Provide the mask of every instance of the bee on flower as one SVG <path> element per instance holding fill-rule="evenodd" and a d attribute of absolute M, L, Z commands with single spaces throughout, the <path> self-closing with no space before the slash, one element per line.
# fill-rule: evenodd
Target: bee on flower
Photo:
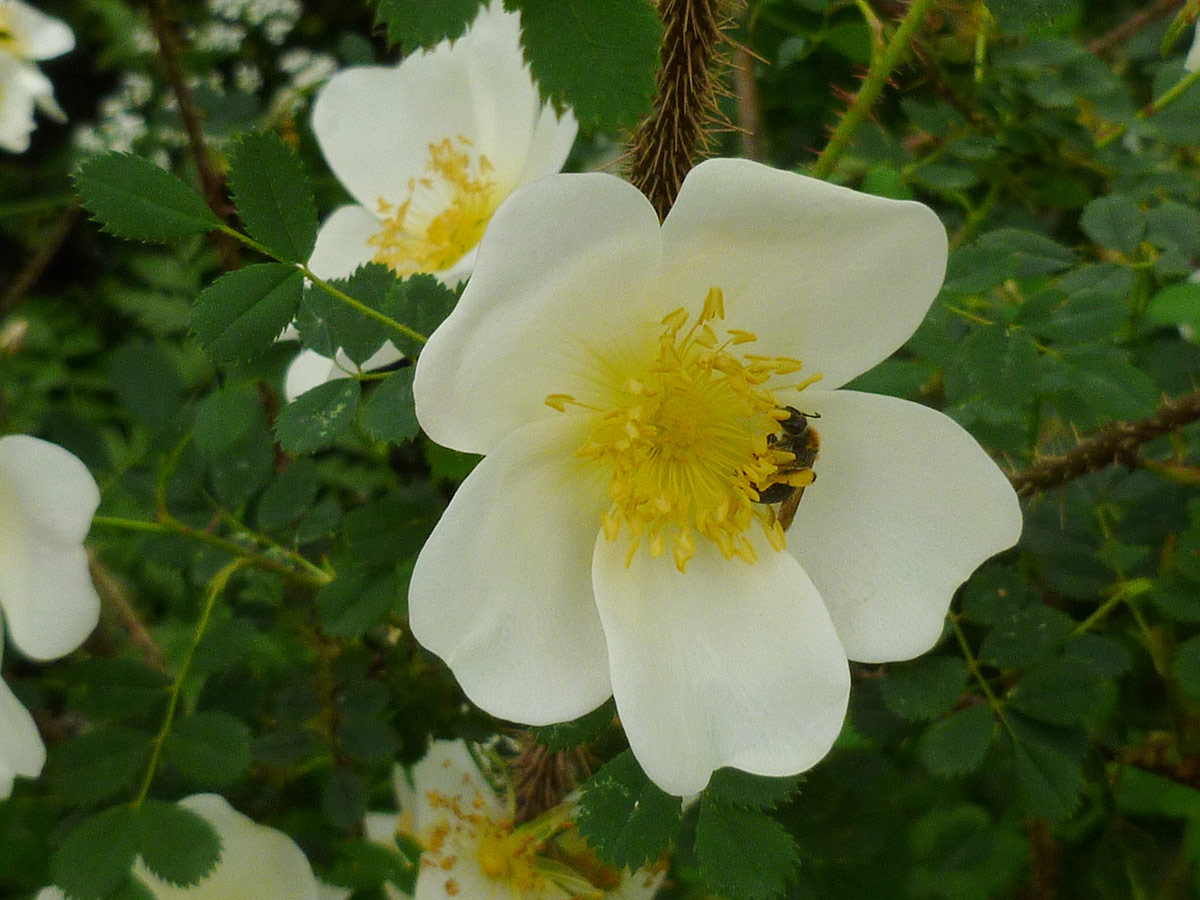
<path fill-rule="evenodd" d="M 321 278 L 345 278 L 366 262 L 384 263 L 399 275 L 432 274 L 451 287 L 463 282 L 471 273 L 480 239 L 501 202 L 519 186 L 562 169 L 579 127 L 570 109 L 560 115 L 543 103 L 521 52 L 519 15 L 504 11 L 499 0 L 484 7 L 462 37 L 410 55 L 397 65 L 350 68 L 333 76 L 319 94 L 313 108 L 312 130 L 331 169 L 356 202 L 336 209 L 322 225 L 309 265 Z M 287 392 L 290 398 L 333 377 L 345 377 L 355 366 L 343 353 L 333 360 L 305 350 L 289 370 Z M 400 353 L 390 343 L 362 366 L 368 370 L 399 360 Z"/>
<path fill-rule="evenodd" d="M 924 205 L 874 197 L 744 160 L 718 159 L 694 167 L 661 226 L 649 200 L 622 180 L 603 174 L 551 176 L 520 189 L 493 217 L 470 282 L 454 312 L 433 335 L 417 362 L 414 387 L 418 419 L 433 441 L 486 457 L 460 487 L 417 560 L 408 596 L 415 637 L 445 660 L 472 701 L 499 718 L 539 725 L 577 718 L 613 696 L 631 747 L 648 776 L 673 795 L 696 794 L 723 765 L 769 776 L 801 772 L 822 759 L 841 729 L 849 691 L 848 659 L 873 662 L 913 658 L 937 642 L 952 594 L 981 561 L 1015 543 L 1022 527 L 1019 503 L 1005 476 L 970 435 L 948 417 L 920 404 L 838 388 L 893 353 L 917 328 L 941 286 L 948 252 L 944 227 Z M 799 488 L 804 496 L 781 522 L 780 504 Z"/>

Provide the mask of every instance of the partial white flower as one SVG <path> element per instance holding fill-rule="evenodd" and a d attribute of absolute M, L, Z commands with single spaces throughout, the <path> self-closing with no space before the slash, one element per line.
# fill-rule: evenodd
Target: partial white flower
<path fill-rule="evenodd" d="M 234 809 L 223 797 L 213 794 L 196 794 L 179 801 L 180 805 L 204 818 L 214 827 L 221 842 L 222 853 L 214 871 L 198 883 L 188 887 L 180 887 L 164 882 L 151 873 L 139 859 L 135 864 L 134 874 L 150 891 L 157 900 L 281 900 L 323 900 L 331 895 L 320 886 L 305 855 L 293 840 L 281 831 L 259 824 Z M 36 900 L 65 900 L 63 892 L 56 887 L 46 887 L 38 895 Z"/>
<path fill-rule="evenodd" d="M 399 767 L 394 781 L 401 815 L 371 814 L 365 824 L 369 839 L 387 845 L 397 833 L 412 837 L 424 848 L 413 900 L 570 900 L 585 897 L 597 900 L 647 900 L 655 894 L 664 876 L 661 866 L 647 867 L 632 873 L 607 867 L 594 856 L 570 823 L 571 804 L 562 805 L 525 824 L 514 823 L 515 800 L 510 783 L 501 775 L 483 772 L 463 741 L 436 741 L 408 777 Z M 390 887 L 387 895 L 394 900 L 404 895 Z"/>
<path fill-rule="evenodd" d="M 1185 59 L 1184 69 L 1189 72 L 1193 72 L 1200 71 L 1200 23 L 1198 23 L 1194 35 L 1193 42 Z"/>
<path fill-rule="evenodd" d="M 0 678 L 0 800 L 6 799 L 11 793 L 15 777 L 36 778 L 40 774 L 46 759 L 46 751 L 34 721 L 28 711 L 24 708 L 4 681 Z M 0 636 L 0 655 L 2 655 L 4 642 Z"/>
<path fill-rule="evenodd" d="M 70 452 L 54 444 L 24 435 L 0 437 L 0 610 L 11 641 L 28 656 L 42 661 L 62 656 L 77 648 L 98 623 L 100 602 L 90 578 L 83 542 L 100 499 L 98 487 L 83 463 Z"/>
<path fill-rule="evenodd" d="M 433 441 L 486 456 L 457 492 L 416 562 L 409 593 L 413 634 L 448 663 L 471 700 L 497 717 L 539 725 L 579 717 L 612 695 L 634 752 L 647 774 L 670 794 L 696 794 L 722 765 L 766 775 L 787 775 L 811 767 L 827 752 L 840 730 L 849 692 L 848 660 L 877 661 L 913 658 L 937 642 L 952 593 L 980 562 L 1018 540 L 1020 507 L 1005 476 L 964 429 L 931 408 L 889 397 L 834 390 L 896 351 L 920 323 L 941 285 L 948 251 L 944 227 L 926 206 L 874 197 L 743 160 L 709 160 L 691 170 L 665 223 L 636 189 L 609 174 L 559 175 L 525 186 L 495 214 L 465 295 L 419 356 L 414 387 L 418 419 Z M 810 466 L 787 451 L 781 420 L 797 425 L 792 406 L 820 436 L 820 457 Z M 773 485 L 787 495 L 808 484 L 789 531 L 775 506 L 755 501 Z"/>
<path fill-rule="evenodd" d="M 320 92 L 313 109 L 313 131 L 331 169 L 357 202 L 336 210 L 322 226 L 309 265 L 321 278 L 346 277 L 368 261 L 384 263 L 402 276 L 428 272 L 452 287 L 470 275 L 480 238 L 498 205 L 517 187 L 561 169 L 577 134 L 577 122 L 569 109 L 560 117 L 542 100 L 522 55 L 518 14 L 505 12 L 499 0 L 492 0 L 461 38 L 409 56 L 395 67 L 355 67 L 335 75 Z"/>
<path fill-rule="evenodd" d="M 58 121 L 66 118 L 54 99 L 52 85 L 33 62 L 57 57 L 72 50 L 75 44 L 74 35 L 66 24 L 41 12 L 20 0 L 0 0 L 0 149 L 19 153 L 28 149 L 34 125 L 34 106 Z"/>

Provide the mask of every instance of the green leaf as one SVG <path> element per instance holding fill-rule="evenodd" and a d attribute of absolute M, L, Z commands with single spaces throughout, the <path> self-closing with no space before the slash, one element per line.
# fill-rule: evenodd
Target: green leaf
<path fill-rule="evenodd" d="M 1174 674 L 1182 689 L 1191 696 L 1200 698 L 1200 635 L 1195 635 L 1179 645 L 1176 651 L 1173 667 Z"/>
<path fill-rule="evenodd" d="M 131 341 L 116 348 L 109 356 L 112 383 L 121 404 L 135 417 L 148 427 L 157 431 L 166 430 L 179 414 L 187 387 L 174 360 L 159 346 L 142 341 Z"/>
<path fill-rule="evenodd" d="M 1200 283 L 1184 282 L 1170 285 L 1157 292 L 1149 301 L 1145 314 L 1148 321 L 1162 325 L 1185 325 L 1195 328 L 1200 326 Z"/>
<path fill-rule="evenodd" d="M 164 242 L 212 230 L 222 224 L 202 198 L 176 177 L 149 160 L 129 154 L 108 153 L 85 160 L 76 178 L 76 186 L 84 206 L 105 231 L 126 239 Z"/>
<path fill-rule="evenodd" d="M 136 729 L 114 725 L 96 726 L 82 735 L 53 748 L 50 757 L 50 770 L 55 789 L 68 803 L 85 804 L 109 800 L 129 790 L 140 777 L 150 756 L 152 739 L 150 735 Z"/>
<path fill-rule="evenodd" d="M 353 771 L 343 768 L 334 769 L 322 793 L 321 808 L 328 820 L 339 829 L 348 830 L 359 827 L 367 811 L 367 799 L 364 787 Z"/>
<path fill-rule="evenodd" d="M 1055 404 L 1064 404 L 1063 414 L 1081 427 L 1111 419 L 1135 419 L 1153 415 L 1159 392 L 1150 377 L 1132 364 L 1124 351 L 1115 347 L 1096 346 L 1065 350 L 1060 355 L 1044 357 L 1042 361 L 1042 388 L 1055 395 Z"/>
<path fill-rule="evenodd" d="M 372 389 L 361 408 L 359 422 L 364 431 L 376 441 L 399 444 L 416 437 L 420 430 L 416 416 L 412 388 L 415 366 L 408 366 L 393 373 Z"/>
<path fill-rule="evenodd" d="M 1121 766 L 1119 777 L 1113 786 L 1114 799 L 1121 810 L 1134 815 L 1154 815 L 1175 818 L 1200 818 L 1200 791 L 1181 783 L 1130 765 Z"/>
<path fill-rule="evenodd" d="M 772 808 L 785 801 L 799 790 L 803 775 L 772 777 L 751 774 L 737 769 L 726 767 L 714 772 L 706 789 L 706 795 L 720 802 L 758 809 Z"/>
<path fill-rule="evenodd" d="M 305 170 L 299 159 L 277 134 L 268 132 L 243 135 L 232 143 L 229 150 L 229 184 L 238 212 L 250 235 L 281 259 L 291 262 L 306 262 L 315 244 L 318 226 L 316 207 Z"/>
<path fill-rule="evenodd" d="M 1097 671 L 1082 658 L 1063 656 L 1040 663 L 1033 667 L 1010 692 L 1007 699 L 1012 708 L 1032 718 L 1052 724 L 1067 725 L 1089 722 L 1104 711 L 1106 700 L 1105 682 Z"/>
<path fill-rule="evenodd" d="M 991 709 L 985 704 L 977 704 L 955 712 L 945 718 L 931 724 L 918 741 L 917 750 L 918 756 L 927 769 L 933 774 L 946 777 L 960 776 L 973 771 L 979 767 L 991 742 L 994 726 L 994 719 Z"/>
<path fill-rule="evenodd" d="M 1083 783 L 1083 775 L 1076 760 L 1055 741 L 1053 733 L 1043 729 L 1038 729 L 1015 716 L 1008 718 L 1013 732 L 1008 736 L 1007 745 L 1012 755 L 1016 784 L 1027 814 L 1054 820 L 1068 818 L 1079 805 L 1079 792 Z"/>
<path fill-rule="evenodd" d="M 132 807 L 122 805 L 100 813 L 86 820 L 65 837 L 50 861 L 50 880 L 67 895 L 68 900 L 102 900 L 128 879 L 140 845 L 140 832 L 137 813 Z"/>
<path fill-rule="evenodd" d="M 166 700 L 170 679 L 163 673 L 133 659 L 94 659 L 77 662 L 69 671 L 68 676 L 71 686 L 70 697 L 72 709 L 93 720 L 106 720 L 130 718 L 154 714 L 157 707 Z"/>
<path fill-rule="evenodd" d="M 222 787 L 235 782 L 247 774 L 251 761 L 249 728 L 242 722 L 225 713 L 215 712 L 199 712 L 176 721 L 165 743 L 165 758 L 192 781 L 204 787 Z"/>
<path fill-rule="evenodd" d="M 416 273 L 403 281 L 396 281 L 388 291 L 384 304 L 384 312 L 394 319 L 408 326 L 420 334 L 429 337 L 451 312 L 457 301 L 457 294 L 430 275 Z M 418 356 L 423 346 L 420 342 L 398 334 L 389 335 L 396 347 L 407 355 L 414 358 Z"/>
<path fill-rule="evenodd" d="M 1075 621 L 1060 611 L 1041 606 L 1033 606 L 1015 610 L 988 632 L 980 647 L 980 657 L 1002 668 L 1031 665 L 1049 657 L 1065 643 L 1075 627 Z"/>
<path fill-rule="evenodd" d="M 431 47 L 443 40 L 453 40 L 461 36 L 477 14 L 484 0 L 438 0 L 434 3 L 427 0 L 372 0 L 376 7 L 376 24 L 386 24 L 387 39 L 392 43 L 402 45 L 407 52 L 420 47 Z"/>
<path fill-rule="evenodd" d="M 1005 254 L 1008 260 L 1007 270 L 1010 277 L 1023 278 L 1054 273 L 1071 267 L 1075 261 L 1075 254 L 1068 248 L 1039 233 L 1015 228 L 1003 228 L 982 235 L 977 242 L 980 247 Z"/>
<path fill-rule="evenodd" d="M 657 859 L 668 847 L 681 815 L 681 799 L 665 793 L 646 777 L 630 751 L 625 751 L 601 768 L 583 787 L 576 823 L 581 834 L 600 858 L 611 865 L 632 870 Z"/>
<path fill-rule="evenodd" d="M 505 0 L 506 9 L 520 11 L 525 56 L 544 97 L 559 106 L 571 106 L 581 125 L 611 131 L 632 126 L 649 110 L 654 93 L 663 26 L 652 5 L 642 0 Z"/>
<path fill-rule="evenodd" d="M 348 428 L 353 421 L 358 407 L 360 392 L 359 383 L 350 377 L 328 382 L 306 392 L 283 408 L 276 422 L 275 430 L 279 443 L 287 452 L 295 454 L 309 453 L 327 446 Z"/>
<path fill-rule="evenodd" d="M 987 6 L 1003 31 L 1014 34 L 1024 34 L 1030 31 L 1036 32 L 1073 19 L 1076 14 L 1077 6 L 1075 0 L 988 0 Z"/>
<path fill-rule="evenodd" d="M 247 438 L 257 425 L 261 427 L 265 420 L 265 416 L 258 393 L 252 385 L 241 384 L 224 387 L 210 394 L 198 405 L 194 421 L 194 442 L 199 449 L 211 456 L 220 455 Z"/>
<path fill-rule="evenodd" d="M 296 318 L 296 325 L 304 345 L 331 359 L 339 348 L 355 363 L 362 364 L 381 348 L 385 340 L 396 337 L 395 333 L 314 283 L 305 290 L 300 312 Z M 377 263 L 370 263 L 360 267 L 347 279 L 334 279 L 330 284 L 366 306 L 376 310 L 382 310 L 391 290 L 399 283 L 395 274 L 385 266 Z"/>
<path fill-rule="evenodd" d="M 572 721 L 543 726 L 537 726 L 532 729 L 538 741 L 552 752 L 560 752 L 595 741 L 604 736 L 612 726 L 616 715 L 614 702 L 611 698 L 593 711 Z"/>
<path fill-rule="evenodd" d="M 385 620 L 389 614 L 398 610 L 399 592 L 394 574 L 389 573 L 382 577 L 369 570 L 349 568 L 342 566 L 334 580 L 320 588 L 317 595 L 318 619 L 323 629 L 332 636 L 352 637 L 362 635 L 368 628 Z"/>
<path fill-rule="evenodd" d="M 921 721 L 935 718 L 954 706 L 964 690 L 968 674 L 966 663 L 958 657 L 925 656 L 909 662 L 893 664 L 888 667 L 886 676 L 880 683 L 881 694 L 888 708 L 897 715 L 911 721 Z"/>
<path fill-rule="evenodd" d="M 695 850 L 702 877 L 709 885 L 732 900 L 766 900 L 783 894 L 794 875 L 799 859 L 795 841 L 779 823 L 761 811 L 720 802 L 706 794 L 702 799 L 696 827 Z"/>
<path fill-rule="evenodd" d="M 288 467 L 276 475 L 260 499 L 257 514 L 257 523 L 260 528 L 268 531 L 285 527 L 300 518 L 316 498 L 319 488 L 317 467 L 311 459 L 301 457 L 292 461 Z"/>
<path fill-rule="evenodd" d="M 144 802 L 137 810 L 140 833 L 139 854 L 147 869 L 163 881 L 179 887 L 194 885 L 213 872 L 222 852 L 222 842 L 212 825 L 197 813 L 176 804 L 151 799 Z"/>
<path fill-rule="evenodd" d="M 415 859 L 410 859 L 401 851 L 397 842 L 385 846 L 363 839 L 353 839 L 342 842 L 338 848 L 338 858 L 322 879 L 332 884 L 353 889 L 378 887 L 386 881 L 394 885 L 407 896 L 413 895 L 418 867 Z M 417 849 L 417 859 L 421 853 Z"/>
<path fill-rule="evenodd" d="M 200 342 L 219 364 L 249 360 L 270 348 L 280 333 L 294 318 L 300 306 L 305 277 L 293 266 L 281 263 L 262 263 L 231 272 L 217 279 L 200 294 L 192 310 L 192 328 Z"/>
<path fill-rule="evenodd" d="M 1109 196 L 1097 198 L 1088 203 L 1081 216 L 1080 225 L 1089 238 L 1101 245 L 1118 250 L 1127 255 L 1137 250 L 1146 231 L 1147 224 L 1145 216 L 1136 202 L 1125 196 Z"/>

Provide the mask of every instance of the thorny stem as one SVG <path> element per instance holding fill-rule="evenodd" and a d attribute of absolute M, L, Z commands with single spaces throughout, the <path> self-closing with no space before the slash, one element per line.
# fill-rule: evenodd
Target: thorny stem
<path fill-rule="evenodd" d="M 934 0 L 912 0 L 904 18 L 882 53 L 874 54 L 863 84 L 835 129 L 827 145 L 811 168 L 810 174 L 818 178 L 827 178 L 850 143 L 857 129 L 866 118 L 886 83 L 909 47 L 913 36 Z"/>
<path fill-rule="evenodd" d="M 92 521 L 95 526 L 147 533 L 182 536 L 230 553 L 244 565 L 250 565 L 303 580 L 316 587 L 329 583 L 334 577 L 303 557 L 283 547 L 276 545 L 269 548 L 269 554 L 193 527 L 169 517 L 155 522 L 107 516 L 95 516 Z"/>
<path fill-rule="evenodd" d="M 708 147 L 706 127 L 712 122 L 716 107 L 715 48 L 721 37 L 721 0 L 657 0 L 665 29 L 660 53 L 662 64 L 657 81 L 657 100 L 653 114 L 638 130 L 633 139 L 630 181 L 650 199 L 661 219 L 665 218 L 695 157 Z"/>
<path fill-rule="evenodd" d="M 1200 419 L 1200 390 L 1182 397 L 1164 400 L 1153 417 L 1131 422 L 1117 422 L 1106 425 L 1063 455 L 1042 458 L 1020 471 L 1010 475 L 1010 480 L 1019 496 L 1027 496 L 1063 485 L 1076 478 L 1118 462 L 1134 469 L 1143 464 L 1136 451 L 1141 444 L 1165 435 Z"/>
<path fill-rule="evenodd" d="M 184 684 L 189 674 L 196 651 L 206 632 L 209 621 L 217 600 L 224 590 L 230 577 L 245 564 L 245 560 L 235 559 L 219 570 L 210 582 L 202 612 L 189 647 L 169 691 L 168 704 L 161 727 L 154 740 L 151 756 L 139 791 L 132 805 L 136 807 L 141 805 L 147 798 L 161 759 L 162 753 L 177 711 Z"/>
<path fill-rule="evenodd" d="M 344 304 L 351 307 L 361 314 L 404 336 L 423 344 L 428 341 L 428 337 L 421 333 L 352 297 L 318 276 L 305 264 L 287 260 L 280 258 L 265 246 L 229 226 L 222 224 L 218 230 L 250 248 L 278 262 L 294 266 L 314 284 Z"/>
<path fill-rule="evenodd" d="M 177 101 L 180 115 L 188 140 L 189 148 L 200 178 L 206 203 L 223 223 L 229 220 L 229 211 L 224 195 L 224 180 L 212 164 L 205 141 L 201 117 L 182 67 L 182 49 L 179 37 L 170 20 L 165 0 L 147 0 L 152 25 L 159 48 L 159 53 L 165 76 Z M 220 239 L 216 244 L 226 270 L 237 268 L 236 246 Z"/>
<path fill-rule="evenodd" d="M 149 666 L 159 671 L 167 671 L 167 664 L 162 649 L 149 632 L 126 595 L 123 587 L 96 556 L 89 549 L 88 556 L 90 574 L 104 606 L 111 610 L 128 634 L 130 643 L 138 649 Z"/>
<path fill-rule="evenodd" d="M 983 673 L 978 661 L 973 652 L 961 626 L 958 614 L 950 612 L 949 619 L 969 670 L 979 687 L 997 720 L 1011 733 L 1011 728 L 1008 723 L 1004 710 L 1003 702 L 995 694 Z"/>

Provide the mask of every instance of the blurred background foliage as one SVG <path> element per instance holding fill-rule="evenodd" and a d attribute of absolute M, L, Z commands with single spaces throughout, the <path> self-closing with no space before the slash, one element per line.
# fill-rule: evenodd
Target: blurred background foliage
<path fill-rule="evenodd" d="M 0 804 L 0 897 L 26 898 L 51 880 L 52 865 L 87 868 L 89 847 L 67 842 L 78 824 L 152 786 L 159 799 L 217 789 L 255 818 L 291 833 L 324 879 L 378 898 L 391 869 L 366 849 L 359 827 L 366 810 L 391 807 L 390 769 L 420 758 L 430 736 L 483 737 L 506 728 L 467 706 L 443 665 L 416 645 L 404 624 L 407 573 L 450 492 L 475 460 L 428 443 L 407 419 L 389 436 L 361 417 L 304 439 L 297 454 L 277 441 L 283 370 L 295 347 L 282 342 L 247 363 L 217 366 L 190 333 L 195 298 L 230 262 L 221 246 L 200 236 L 157 247 L 103 235 L 78 207 L 70 178 L 87 156 L 112 148 L 148 157 L 199 188 L 200 179 L 154 39 L 149 7 L 115 0 L 47 0 L 41 7 L 73 25 L 80 46 L 43 66 L 70 121 L 41 121 L 28 154 L 0 158 L 0 431 L 37 434 L 79 454 L 103 487 L 101 515 L 158 523 L 148 534 L 97 524 L 89 540 L 106 614 L 81 652 L 45 667 L 5 654 L 6 679 L 34 714 L 52 752 L 45 775 Z M 604 859 L 638 862 L 674 848 L 666 897 L 1181 899 L 1200 894 L 1200 429 L 1174 424 L 1121 446 L 1111 464 L 1056 485 L 1027 484 L 1021 545 L 982 567 L 959 593 L 938 647 L 915 662 L 856 668 L 848 724 L 833 753 L 802 779 L 733 779 L 684 811 L 654 806 L 609 717 L 531 736 L 601 772 L 585 789 L 581 827 Z M 971 431 L 1010 473 L 1030 473 L 1104 428 L 1154 417 L 1163 399 L 1187 397 L 1199 388 L 1200 89 L 1181 68 L 1191 29 L 1163 41 L 1183 3 L 1099 0 L 938 0 L 829 177 L 865 191 L 933 205 L 952 235 L 946 286 L 909 345 L 853 385 L 939 407 Z M 300 157 L 322 215 L 346 199 L 318 153 L 307 121 L 312 92 L 338 67 L 398 58 L 372 8 L 336 0 L 171 3 L 208 148 L 223 171 L 236 134 L 272 130 Z M 721 98 L 711 151 L 803 170 L 815 162 L 905 6 L 891 0 L 753 0 L 734 10 L 727 56 L 744 69 Z M 567 168 L 620 170 L 630 121 L 617 103 L 597 111 L 581 134 Z M 223 571 L 229 586 L 202 621 L 214 576 Z M 624 2 L 596 0 L 604 15 L 619 16 Z M 564 84 L 586 86 L 587 72 L 565 72 Z M 180 713 L 166 730 L 163 713 L 176 700 Z"/>

